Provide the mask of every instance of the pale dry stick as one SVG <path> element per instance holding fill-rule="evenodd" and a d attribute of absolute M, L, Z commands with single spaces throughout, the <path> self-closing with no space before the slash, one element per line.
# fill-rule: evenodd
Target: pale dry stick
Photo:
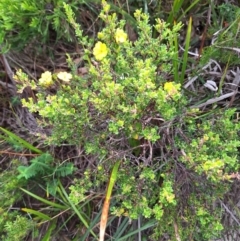
<path fill-rule="evenodd" d="M 186 89 L 191 85 L 197 80 L 199 76 L 195 76 L 189 80 L 184 86 L 185 90 Z"/>
<path fill-rule="evenodd" d="M 240 223 L 234 215 L 224 203 L 220 200 L 221 205 L 224 207 L 224 208 L 230 215 L 236 223 L 240 226 Z"/>
<path fill-rule="evenodd" d="M 36 80 L 36 77 L 30 72 L 32 71 L 27 71 L 27 69 L 19 63 L 13 58 L 9 55 L 8 58 L 11 62 L 12 63 L 16 66 L 15 69 L 23 69 L 23 71 L 27 73 L 27 75 L 33 79 L 34 80 Z M 46 70 L 44 68 L 38 65 L 39 69 L 40 67 L 43 72 Z"/>
<path fill-rule="evenodd" d="M 208 74 L 215 77 L 222 77 L 222 73 L 221 72 L 213 71 L 209 71 Z M 226 77 L 229 78 L 229 76 Z"/>
<path fill-rule="evenodd" d="M 150 154 L 149 152 L 149 157 L 147 159 L 147 166 L 149 163 L 149 161 L 150 163 L 153 157 L 153 150 L 152 145 L 150 141 L 148 141 L 149 150 Z"/>
<path fill-rule="evenodd" d="M 212 59 L 210 59 L 208 63 L 203 67 L 202 66 L 202 70 L 204 70 L 208 68 L 209 66 L 211 69 L 211 64 L 214 63 L 219 69 L 221 73 L 222 71 L 221 67 L 218 63 L 218 62 Z"/>
<path fill-rule="evenodd" d="M 174 219 L 174 227 L 176 239 L 177 241 L 181 241 L 181 239 L 178 231 L 178 227 L 176 222 Z"/>
<path fill-rule="evenodd" d="M 205 87 L 211 90 L 212 91 L 216 92 L 218 89 L 218 88 L 215 81 L 211 80 L 207 80 L 205 84 L 204 83 L 204 87 Z"/>
<path fill-rule="evenodd" d="M 4 66 L 6 72 L 8 76 L 11 81 L 11 85 L 14 91 L 16 92 L 17 88 L 16 89 L 16 84 L 14 78 L 13 79 L 14 74 L 4 54 L 1 54 L 0 57 Z M 6 85 L 7 87 L 7 82 Z"/>
<path fill-rule="evenodd" d="M 16 90 L 16 86 L 10 83 L 5 83 L 7 82 L 0 81 L 0 84 L 3 88 L 8 90 L 8 92 L 14 95 Z"/>
<path fill-rule="evenodd" d="M 240 48 L 232 47 L 228 47 L 218 46 L 216 45 L 215 47 L 224 49 L 229 50 L 231 50 L 237 53 L 239 57 L 240 53 Z"/>
<path fill-rule="evenodd" d="M 219 68 L 220 72 L 221 75 L 222 70 L 220 66 L 215 60 L 211 59 L 210 59 L 208 63 L 203 67 L 202 66 L 202 70 L 206 70 L 209 66 L 211 69 L 211 64 L 213 63 Z M 189 80 L 184 86 L 185 90 L 186 89 L 194 83 L 198 78 L 198 77 L 203 75 L 204 74 L 199 74 L 199 76 L 195 76 L 190 79 Z M 195 55 L 194 53 L 190 52 L 191 53 Z M 217 73 L 219 72 L 215 72 L 213 73 Z"/>
<path fill-rule="evenodd" d="M 198 54 L 190 51 L 188 51 L 188 55 L 189 54 L 196 57 L 200 57 L 202 56 Z M 185 50 L 180 44 L 179 46 L 182 51 L 186 51 Z"/>
<path fill-rule="evenodd" d="M 238 88 L 240 81 L 240 71 L 239 67 L 237 67 L 237 71 L 235 72 L 231 71 L 234 75 L 235 76 L 231 84 L 230 90 L 231 89 L 232 90 L 236 90 L 236 88 Z"/>
<path fill-rule="evenodd" d="M 24 156 L 24 157 L 28 156 L 35 157 L 41 155 L 39 154 L 27 154 L 23 153 L 25 154 L 21 153 L 18 153 L 6 151 L 0 151 L 0 154 L 5 154 L 17 156 Z"/>
<path fill-rule="evenodd" d="M 236 91 L 234 91 L 223 95 L 219 97 L 217 97 L 210 99 L 203 103 L 199 105 L 189 107 L 192 108 L 199 108 L 215 103 L 227 98 L 228 98 L 236 94 Z"/>
<path fill-rule="evenodd" d="M 141 220 L 139 216 L 138 219 L 138 230 L 139 228 L 138 237 L 138 241 L 141 241 L 141 230 L 140 232 L 141 224 Z"/>
<path fill-rule="evenodd" d="M 232 96 L 228 106 L 231 106 L 234 101 L 236 95 L 238 91 L 238 87 L 240 82 L 240 71 L 238 66 L 237 69 L 237 70 L 234 74 L 235 76 L 231 84 L 230 89 L 235 92 L 235 95 Z"/>
<path fill-rule="evenodd" d="M 128 13 L 130 13 L 130 10 L 128 0 L 126 1 Z"/>

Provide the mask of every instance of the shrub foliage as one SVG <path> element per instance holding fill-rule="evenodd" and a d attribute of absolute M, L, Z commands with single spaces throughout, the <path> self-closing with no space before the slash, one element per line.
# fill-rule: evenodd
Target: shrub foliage
<path fill-rule="evenodd" d="M 98 192 L 104 188 L 112 166 L 117 160 L 121 160 L 114 196 L 114 204 L 111 208 L 112 215 L 119 216 L 124 215 L 132 219 L 142 216 L 146 219 L 153 218 L 159 222 L 152 235 L 153 241 L 168 234 L 172 241 L 179 235 L 185 240 L 208 240 L 217 236 L 222 228 L 220 223 L 221 211 L 211 204 L 227 192 L 232 174 L 239 170 L 238 157 L 238 135 L 239 123 L 234 121 L 234 109 L 213 111 L 206 114 L 200 110 L 189 108 L 189 101 L 180 83 L 172 80 L 174 71 L 173 61 L 176 56 L 176 46 L 173 44 L 182 24 L 177 24 L 172 27 L 160 19 L 156 19 L 155 26 L 149 25 L 149 15 L 137 10 L 134 15 L 137 23 L 138 37 L 134 42 L 129 41 L 124 28 L 126 22 L 118 19 L 116 13 L 110 13 L 110 6 L 103 0 L 103 9 L 99 17 L 105 22 L 105 27 L 98 35 L 98 39 L 94 42 L 85 36 L 76 21 L 70 5 L 63 3 L 69 23 L 74 28 L 80 44 L 84 49 L 84 66 L 87 70 L 85 75 L 78 74 L 73 62 L 68 58 L 69 64 L 72 68 L 72 73 L 62 72 L 55 74 L 48 72 L 43 73 L 38 83 L 33 82 L 20 69 L 16 74 L 20 92 L 28 85 L 37 92 L 37 101 L 31 98 L 22 100 L 23 105 L 41 116 L 40 125 L 52 127 L 52 134 L 46 138 L 46 143 L 53 145 L 60 145 L 64 143 L 81 146 L 85 157 L 93 161 L 97 168 L 88 168 L 81 179 L 76 180 L 70 188 L 70 198 L 73 203 L 77 204 L 85 200 L 87 192 L 92 191 Z M 19 167 L 20 176 L 27 178 L 36 173 L 28 173 L 35 167 L 47 168 L 48 159 L 41 160 L 44 156 L 32 160 L 30 167 Z M 73 166 L 64 166 L 66 173 L 58 169 L 60 176 L 68 175 L 67 169 Z M 153 29 L 159 33 L 153 39 Z"/>

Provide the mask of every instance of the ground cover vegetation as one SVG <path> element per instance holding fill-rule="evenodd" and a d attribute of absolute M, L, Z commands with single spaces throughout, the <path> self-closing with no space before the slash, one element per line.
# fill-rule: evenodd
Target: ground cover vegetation
<path fill-rule="evenodd" d="M 0 5 L 0 36 L 2 69 L 0 84 L 1 111 L 0 146 L 1 167 L 0 180 L 1 189 L 0 204 L 0 239 L 10 241 L 19 240 L 161 240 L 181 241 L 238 240 L 240 223 L 239 188 L 239 99 L 238 86 L 240 81 L 239 58 L 239 3 L 223 1 L 73 1 L 27 1 L 1 0 Z"/>

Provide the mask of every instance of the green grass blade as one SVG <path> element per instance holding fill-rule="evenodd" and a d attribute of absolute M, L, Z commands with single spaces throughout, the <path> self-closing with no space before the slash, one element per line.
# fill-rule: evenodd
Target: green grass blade
<path fill-rule="evenodd" d="M 59 209 L 61 210 L 65 210 L 69 208 L 66 206 L 61 205 L 47 200 L 36 195 L 26 190 L 27 189 L 20 188 L 21 190 L 30 196 L 42 202 L 43 203 L 44 203 L 51 206 L 52 207 L 54 207 Z"/>
<path fill-rule="evenodd" d="M 135 230 L 129 233 L 124 236 L 121 236 L 123 237 L 116 239 L 119 241 L 124 241 L 128 238 L 138 233 L 140 232 L 138 231 L 142 231 L 150 228 L 156 225 L 157 223 L 157 221 L 153 220 L 151 221 L 150 221 L 146 224 L 142 226 L 142 227 Z"/>
<path fill-rule="evenodd" d="M 56 225 L 56 223 L 57 219 L 54 219 L 53 222 L 52 221 L 46 233 L 42 239 L 41 241 L 50 241 L 51 239 L 50 240 L 52 232 L 54 229 L 55 231 Z"/>
<path fill-rule="evenodd" d="M 113 187 L 117 178 L 118 169 L 120 165 L 121 161 L 117 161 L 114 166 L 112 171 L 108 187 L 106 197 L 106 199 L 110 199 L 111 197 Z"/>
<path fill-rule="evenodd" d="M 41 219 L 41 220 L 45 221 L 49 221 L 51 220 L 51 216 L 50 218 L 49 216 L 44 214 L 41 212 L 31 209 L 25 208 L 21 208 L 22 211 L 35 215 Z"/>
<path fill-rule="evenodd" d="M 178 14 L 180 10 L 181 6 L 182 7 L 184 0 L 174 0 L 173 6 L 169 16 L 167 20 L 167 23 L 173 24 L 175 17 L 176 19 L 176 14 Z"/>
<path fill-rule="evenodd" d="M 44 153 L 39 149 L 35 147 L 28 142 L 19 137 L 13 133 L 1 127 L 0 126 L 0 130 L 10 137 L 11 138 L 18 142 L 20 144 L 24 147 L 27 148 L 27 149 L 39 154 L 40 154 Z"/>
<path fill-rule="evenodd" d="M 194 2 L 189 5 L 190 6 L 185 9 L 184 10 L 182 14 L 178 19 L 178 21 L 182 21 L 180 20 L 184 18 L 184 17 L 200 0 L 195 0 Z"/>
<path fill-rule="evenodd" d="M 227 71 L 229 67 L 230 57 L 229 58 L 227 64 L 225 68 L 222 76 L 220 80 L 219 86 L 217 94 L 217 96 L 220 96 L 222 92 L 222 88 L 225 78 L 227 74 Z"/>
<path fill-rule="evenodd" d="M 96 226 L 100 219 L 101 213 L 100 211 L 96 216 L 92 222 L 91 220 L 91 222 L 88 229 L 85 233 L 83 237 L 81 237 L 80 241 L 83 241 L 87 239 L 89 234 L 94 227 L 95 226 Z M 72 241 L 79 241 L 79 239 L 75 239 Z"/>
<path fill-rule="evenodd" d="M 173 68 L 174 80 L 175 82 L 179 82 L 179 58 L 178 53 L 179 51 L 178 44 L 179 46 L 178 41 L 178 35 L 179 34 L 175 33 L 173 41 L 173 42 L 170 44 L 174 46 L 175 50 L 174 50 L 175 52 L 173 56 L 173 60 L 172 58 L 173 64 Z"/>
<path fill-rule="evenodd" d="M 127 218 L 123 218 L 125 219 L 121 221 L 121 223 L 116 231 L 116 232 L 113 237 L 116 241 L 117 240 L 121 237 L 124 232 L 126 232 L 126 230 L 129 226 L 129 218 L 125 217 Z"/>
<path fill-rule="evenodd" d="M 76 214 L 87 229 L 89 229 L 89 227 L 88 223 L 83 216 L 76 207 L 73 202 L 69 199 L 68 195 L 62 185 L 60 181 L 59 182 L 59 186 L 62 192 L 66 198 L 68 202 L 72 208 L 73 210 Z M 98 237 L 96 235 L 92 230 L 90 231 L 92 235 L 96 238 Z"/>
<path fill-rule="evenodd" d="M 181 72 L 180 83 L 183 85 L 185 73 L 187 65 L 188 59 L 188 54 L 190 43 L 191 38 L 192 22 L 192 17 L 190 17 L 188 26 L 185 44 L 185 50 L 184 50 L 182 66 Z"/>

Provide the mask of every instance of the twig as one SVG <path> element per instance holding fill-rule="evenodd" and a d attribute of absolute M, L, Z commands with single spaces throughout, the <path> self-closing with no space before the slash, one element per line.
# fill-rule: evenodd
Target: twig
<path fill-rule="evenodd" d="M 219 48 L 224 49 L 235 51 L 238 55 L 239 57 L 240 53 L 240 48 L 232 47 L 227 47 L 219 46 L 215 45 L 215 47 Z"/>
<path fill-rule="evenodd" d="M 141 241 L 141 219 L 139 215 L 138 220 L 138 231 L 139 229 L 138 234 L 138 241 Z"/>
<path fill-rule="evenodd" d="M 177 241 L 181 241 L 181 239 L 178 231 L 178 227 L 176 222 L 174 219 L 174 227 L 176 239 Z"/>
<path fill-rule="evenodd" d="M 8 76 L 12 83 L 14 91 L 16 92 L 16 84 L 13 78 L 14 74 L 4 54 L 1 54 L 0 57 L 3 64 L 6 72 Z"/>
<path fill-rule="evenodd" d="M 18 153 L 6 151 L 0 151 L 0 154 L 17 155 L 22 156 L 38 156 L 41 154 L 28 154 Z"/>
<path fill-rule="evenodd" d="M 200 56 L 200 57 L 202 56 L 198 54 L 190 51 L 188 51 L 188 54 L 198 57 Z M 179 46 L 182 51 L 186 51 L 185 50 L 180 44 Z"/>
<path fill-rule="evenodd" d="M 221 205 L 222 205 L 225 209 L 231 216 L 236 223 L 240 226 L 240 223 L 234 215 L 224 203 L 220 200 Z"/>
<path fill-rule="evenodd" d="M 235 92 L 237 91 L 234 91 L 223 95 L 219 97 L 217 97 L 210 99 L 204 103 L 203 103 L 199 105 L 191 106 L 191 108 L 199 108 L 215 103 L 227 98 L 228 98 L 236 94 Z"/>

